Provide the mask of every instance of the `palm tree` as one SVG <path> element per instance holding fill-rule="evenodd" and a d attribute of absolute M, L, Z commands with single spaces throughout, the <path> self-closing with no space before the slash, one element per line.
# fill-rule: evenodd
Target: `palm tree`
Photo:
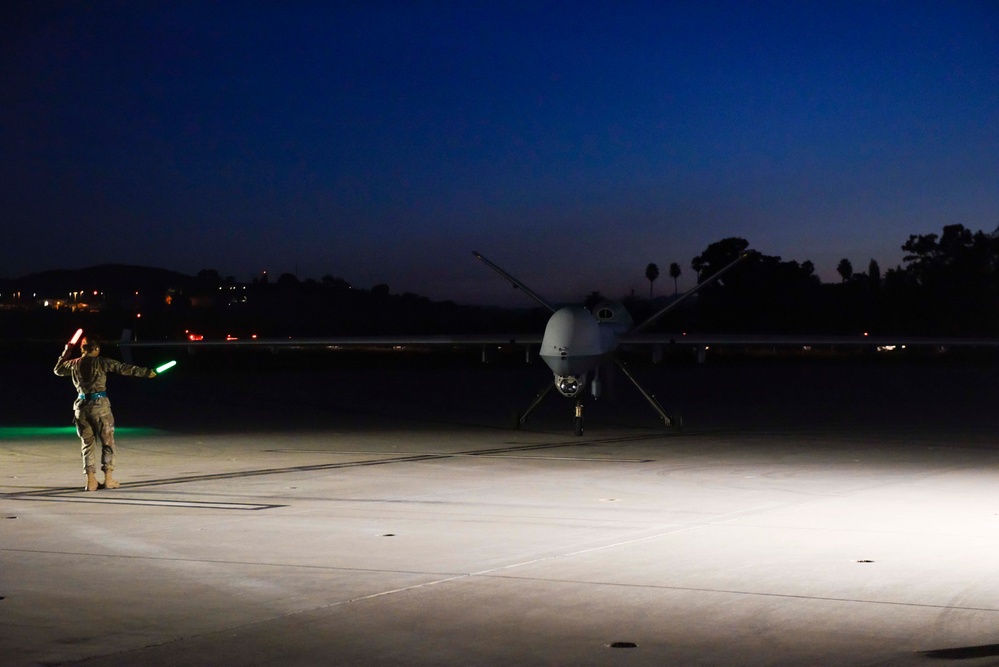
<path fill-rule="evenodd" d="M 679 264 L 673 261 L 670 266 L 669 271 L 669 275 L 673 278 L 674 282 L 674 295 L 678 294 L 677 280 L 681 273 L 681 268 Z"/>
<path fill-rule="evenodd" d="M 646 268 L 645 274 L 646 278 L 650 281 L 650 302 L 653 297 L 653 285 L 654 281 L 658 278 L 659 274 L 659 270 L 658 266 L 654 263 L 650 263 Z"/>

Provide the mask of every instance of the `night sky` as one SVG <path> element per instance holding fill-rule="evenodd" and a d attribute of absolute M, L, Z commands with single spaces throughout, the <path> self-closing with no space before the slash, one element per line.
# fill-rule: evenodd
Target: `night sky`
<path fill-rule="evenodd" d="M 611 297 L 649 293 L 644 266 L 658 263 L 657 294 L 672 293 L 669 263 L 682 265 L 681 290 L 694 283 L 690 260 L 715 241 L 737 235 L 765 254 L 814 263 L 823 281 L 834 282 L 841 257 L 862 272 L 874 258 L 883 271 L 902 263 L 901 246 L 911 234 L 938 233 L 949 223 L 992 232 L 999 224 L 999 2 L 701 2 L 364 2 L 5 2 L 0 7 L 0 209 L 3 221 L 0 277 L 109 263 L 155 266 L 193 274 L 208 267 L 245 282 L 263 270 L 319 279 L 331 274 L 364 288 L 380 283 L 440 300 L 532 306 L 470 253 L 480 251 L 552 301 L 579 300 L 594 290 Z"/>

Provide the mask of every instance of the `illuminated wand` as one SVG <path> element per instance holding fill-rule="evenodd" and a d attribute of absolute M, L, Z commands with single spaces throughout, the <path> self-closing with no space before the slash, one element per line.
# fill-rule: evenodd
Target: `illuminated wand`
<path fill-rule="evenodd" d="M 77 344 L 81 337 L 83 333 L 83 329 L 79 328 L 74 334 L 66 345 L 63 352 L 62 356 L 60 360 L 65 360 L 69 355 L 73 347 Z"/>

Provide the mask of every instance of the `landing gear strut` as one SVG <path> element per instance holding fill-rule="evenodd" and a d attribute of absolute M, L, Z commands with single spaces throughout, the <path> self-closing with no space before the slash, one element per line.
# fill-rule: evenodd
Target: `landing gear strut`
<path fill-rule="evenodd" d="M 673 415 L 669 414 L 652 394 L 648 393 L 627 369 L 623 361 L 619 359 L 615 358 L 617 364 L 628 379 L 632 382 L 649 404 L 658 414 L 663 421 L 666 427 L 678 430 L 682 427 L 682 420 L 679 414 Z"/>
<path fill-rule="evenodd" d="M 554 383 L 548 382 L 545 386 L 536 396 L 534 400 L 528 408 L 521 415 L 514 414 L 514 427 L 518 429 L 525 424 L 533 413 L 554 387 Z"/>
<path fill-rule="evenodd" d="M 626 376 L 634 385 L 662 420 L 666 427 L 678 430 L 682 427 L 682 420 L 679 414 L 671 414 L 667 412 L 655 397 L 643 388 L 621 360 L 615 359 L 617 364 Z M 520 429 L 530 418 L 555 385 L 551 383 L 547 383 L 537 395 L 529 407 L 522 413 L 513 412 L 512 421 L 514 428 Z M 576 436 L 582 436 L 584 431 L 583 410 L 583 400 L 577 397 L 575 406 L 574 419 L 574 432 Z M 594 377 L 594 382 L 599 381 Z"/>
<path fill-rule="evenodd" d="M 550 392 L 555 385 L 549 382 L 545 386 L 536 396 L 534 400 L 528 408 L 521 414 L 514 412 L 512 416 L 512 421 L 514 428 L 519 429 L 526 423 L 534 412 Z M 577 399 L 575 408 L 574 419 L 574 434 L 578 436 L 583 436 L 583 403 L 581 399 Z"/>

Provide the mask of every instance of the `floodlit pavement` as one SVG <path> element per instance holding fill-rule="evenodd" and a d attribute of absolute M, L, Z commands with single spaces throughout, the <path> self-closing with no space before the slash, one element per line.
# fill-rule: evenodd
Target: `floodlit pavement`
<path fill-rule="evenodd" d="M 619 386 L 615 405 L 590 409 L 586 436 L 572 436 L 569 403 L 555 400 L 523 431 L 508 430 L 499 397 L 544 380 L 542 369 L 343 372 L 332 376 L 308 372 L 184 377 L 183 364 L 161 383 L 113 377 L 109 386 L 118 422 L 120 490 L 85 493 L 74 433 L 64 425 L 71 393 L 59 378 L 38 380 L 35 401 L 8 402 L 0 435 L 0 652 L 3 665 L 729 665 L 903 665 L 999 663 L 999 449 L 994 438 L 995 370 L 990 367 L 772 367 L 682 369 L 671 386 L 688 409 L 681 434 L 660 429 L 638 396 Z M 467 384 L 480 374 L 490 382 L 478 396 Z"/>

